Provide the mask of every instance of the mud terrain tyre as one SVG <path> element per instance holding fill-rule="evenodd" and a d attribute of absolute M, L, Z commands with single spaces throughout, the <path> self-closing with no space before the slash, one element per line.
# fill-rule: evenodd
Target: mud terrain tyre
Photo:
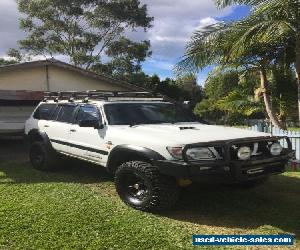
<path fill-rule="evenodd" d="M 53 149 L 49 149 L 43 142 L 35 142 L 30 145 L 29 152 L 29 157 L 32 165 L 35 169 L 43 171 L 51 171 L 56 170 L 59 166 L 60 160 L 58 155 Z"/>
<path fill-rule="evenodd" d="M 144 211 L 153 212 L 170 209 L 175 204 L 178 199 L 179 193 L 179 188 L 174 178 L 160 174 L 157 168 L 149 163 L 140 161 L 132 161 L 122 164 L 117 170 L 115 176 L 115 181 L 116 189 L 121 199 L 128 205 L 136 209 Z"/>

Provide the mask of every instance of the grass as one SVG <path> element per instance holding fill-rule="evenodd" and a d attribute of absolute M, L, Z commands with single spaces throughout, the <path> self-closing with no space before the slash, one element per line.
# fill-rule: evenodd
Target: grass
<path fill-rule="evenodd" d="M 19 160 L 5 159 L 0 162 L 0 249 L 7 250 L 14 249 L 194 249 L 191 245 L 191 234 L 265 234 L 290 233 L 295 234 L 298 242 L 300 238 L 300 173 L 296 172 L 274 177 L 265 185 L 250 190 L 235 189 L 222 186 L 205 184 L 192 186 L 183 191 L 182 197 L 175 209 L 166 213 L 155 215 L 136 211 L 125 206 L 116 195 L 112 181 L 101 168 L 83 164 L 54 173 L 43 173 L 32 169 L 26 159 Z"/>
<path fill-rule="evenodd" d="M 299 132 L 300 130 L 300 128 L 298 127 L 289 127 L 288 130 L 290 131 Z"/>

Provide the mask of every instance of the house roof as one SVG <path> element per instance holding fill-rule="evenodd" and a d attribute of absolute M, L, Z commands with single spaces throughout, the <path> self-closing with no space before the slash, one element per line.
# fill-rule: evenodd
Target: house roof
<path fill-rule="evenodd" d="M 94 72 L 77 67 L 72 65 L 52 58 L 52 59 L 41 60 L 37 61 L 33 61 L 15 64 L 0 66 L 0 73 L 2 70 L 13 69 L 11 70 L 17 69 L 30 68 L 35 67 L 46 66 L 50 66 L 52 65 L 61 68 L 73 71 L 85 76 L 96 79 L 98 80 L 107 82 L 121 86 L 126 87 L 132 90 L 136 90 L 147 91 L 146 89 L 129 83 L 127 82 L 115 79 L 113 77 L 102 74 L 98 74 Z"/>

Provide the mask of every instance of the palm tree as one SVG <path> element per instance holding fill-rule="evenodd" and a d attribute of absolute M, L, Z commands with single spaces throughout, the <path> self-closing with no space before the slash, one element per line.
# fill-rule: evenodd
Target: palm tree
<path fill-rule="evenodd" d="M 225 66 L 242 68 L 247 71 L 259 71 L 261 78 L 261 90 L 264 100 L 266 111 L 272 123 L 277 127 L 284 128 L 283 124 L 279 120 L 275 112 L 272 107 L 271 102 L 268 79 L 267 78 L 267 71 L 275 60 L 279 55 L 284 47 L 274 43 L 266 43 L 262 41 L 257 41 L 249 39 L 255 31 L 252 27 L 257 20 L 248 19 L 241 22 L 226 24 L 222 23 L 211 25 L 194 33 L 193 37 L 187 46 L 186 52 L 184 58 L 177 66 L 177 72 L 196 71 L 208 65 L 212 65 L 216 64 Z"/>
<path fill-rule="evenodd" d="M 266 43 L 284 43 L 285 48 L 293 48 L 294 51 L 293 56 L 293 61 L 297 80 L 298 90 L 298 99 L 299 119 L 300 121 L 300 1 L 298 0 L 215 0 L 215 3 L 222 8 L 234 4 L 245 4 L 253 6 L 249 19 L 256 20 L 261 20 L 257 22 L 254 22 L 251 28 L 254 32 L 247 38 L 258 41 L 263 41 Z"/>

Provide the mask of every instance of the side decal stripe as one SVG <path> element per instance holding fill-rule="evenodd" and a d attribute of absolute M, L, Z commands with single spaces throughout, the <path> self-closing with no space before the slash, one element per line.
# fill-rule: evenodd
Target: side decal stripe
<path fill-rule="evenodd" d="M 92 152 L 98 153 L 104 155 L 108 155 L 108 152 L 106 151 L 93 148 L 83 146 L 63 141 L 51 139 L 50 141 L 56 143 L 72 147 L 80 149 L 85 150 Z"/>

